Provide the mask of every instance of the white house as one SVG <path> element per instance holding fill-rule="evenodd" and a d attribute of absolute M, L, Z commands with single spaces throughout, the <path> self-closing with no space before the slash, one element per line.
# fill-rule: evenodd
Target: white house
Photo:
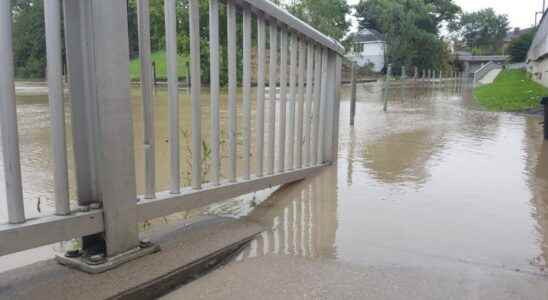
<path fill-rule="evenodd" d="M 367 65 L 371 65 L 374 72 L 379 72 L 384 68 L 385 62 L 385 55 L 386 43 L 381 33 L 373 29 L 364 29 L 353 35 L 352 40 L 353 44 L 352 48 L 347 55 L 347 58 L 355 62 L 362 67 Z"/>

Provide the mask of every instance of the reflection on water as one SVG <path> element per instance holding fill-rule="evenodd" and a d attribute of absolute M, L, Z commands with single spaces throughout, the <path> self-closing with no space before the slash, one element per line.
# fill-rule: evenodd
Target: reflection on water
<path fill-rule="evenodd" d="M 382 113 L 383 94 L 380 85 L 360 85 L 355 129 L 348 126 L 349 103 L 346 89 L 343 94 L 341 129 L 338 164 L 315 177 L 284 188 L 253 209 L 237 209 L 238 202 L 232 203 L 234 216 L 248 214 L 249 218 L 262 224 L 267 228 L 237 260 L 241 260 L 271 255 L 291 255 L 349 261 L 363 264 L 416 265 L 441 264 L 455 262 L 531 272 L 544 272 L 548 256 L 548 145 L 542 141 L 542 129 L 536 117 L 482 111 L 470 100 L 468 91 L 455 89 L 409 89 L 404 91 L 398 86 L 390 90 L 388 112 Z"/>
<path fill-rule="evenodd" d="M 336 257 L 335 241 L 337 228 L 337 201 L 336 186 L 336 172 L 335 168 L 329 168 L 320 176 L 284 187 L 276 192 L 248 215 L 249 219 L 259 222 L 268 229 L 252 242 L 250 247 L 238 256 L 239 261 L 245 257 L 255 257 L 270 254 L 278 254 L 308 257 Z"/>

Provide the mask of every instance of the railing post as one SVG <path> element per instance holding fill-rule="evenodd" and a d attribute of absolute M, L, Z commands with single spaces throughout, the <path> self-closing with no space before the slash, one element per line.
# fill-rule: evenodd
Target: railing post
<path fill-rule="evenodd" d="M 2 147 L 7 205 L 9 224 L 21 223 L 25 221 L 25 216 L 21 176 L 19 144 L 14 79 L 14 64 L 12 44 L 12 18 L 10 1 L 3 1 L 0 5 L 0 63 L 2 63 L 2 71 L 0 71 L 0 128 L 3 147 Z"/>
<path fill-rule="evenodd" d="M 332 51 L 328 51 L 327 59 L 327 121 L 327 128 L 325 143 L 325 157 L 324 161 L 328 161 L 335 164 L 337 160 L 338 140 L 339 110 L 339 98 L 341 78 L 342 61 L 340 56 L 336 53 Z"/>
<path fill-rule="evenodd" d="M 129 63 L 127 9 L 127 0 L 102 0 L 98 1 L 64 1 L 65 27 L 69 81 L 71 93 L 75 160 L 77 173 L 78 197 L 80 206 L 102 202 L 105 224 L 105 231 L 103 235 L 84 238 L 84 251 L 99 248 L 106 256 L 111 257 L 137 248 L 139 244 L 137 222 L 136 191 L 132 115 L 132 107 L 129 86 Z"/>
<path fill-rule="evenodd" d="M 334 83 L 335 87 L 334 98 L 334 106 L 333 115 L 334 113 L 333 126 L 332 155 L 331 159 L 332 163 L 337 163 L 338 156 L 339 140 L 340 111 L 340 103 L 342 83 L 342 57 L 333 52 L 335 63 L 335 79 Z"/>
<path fill-rule="evenodd" d="M 62 75 L 61 24 L 61 4 L 59 0 L 45 0 L 44 5 L 45 24 L 46 34 L 47 74 L 49 103 L 51 119 L 52 150 L 53 154 L 55 203 L 55 213 L 58 215 L 70 215 L 70 210 L 67 159 L 65 119 L 64 98 L 64 88 Z"/>

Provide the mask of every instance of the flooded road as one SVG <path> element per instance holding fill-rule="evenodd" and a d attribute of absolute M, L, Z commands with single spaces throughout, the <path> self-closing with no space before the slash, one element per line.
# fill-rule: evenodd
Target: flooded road
<path fill-rule="evenodd" d="M 548 143 L 543 142 L 541 119 L 531 116 L 483 111 L 472 102 L 469 90 L 456 92 L 391 88 L 387 113 L 382 112 L 383 98 L 380 83 L 359 86 L 355 129 L 349 127 L 349 89 L 344 90 L 341 116 L 338 164 L 326 170 L 319 176 L 285 187 L 260 204 L 241 203 L 241 211 L 236 208 L 238 204 L 219 206 L 214 212 L 235 216 L 245 216 L 264 225 L 268 230 L 259 237 L 231 264 L 169 295 L 165 299 L 181 299 L 186 296 L 219 299 L 224 297 L 246 299 L 264 291 L 272 300 L 282 296 L 267 294 L 278 289 L 286 298 L 305 299 L 340 297 L 362 286 L 373 290 L 388 286 L 405 287 L 411 292 L 426 284 L 423 291 L 433 298 L 481 299 L 481 288 L 495 292 L 484 294 L 497 298 L 517 299 L 516 294 L 531 299 L 544 299 L 547 288 L 544 283 L 548 258 Z M 394 298 L 408 299 L 404 291 Z M 348 298 L 361 299 L 359 292 Z M 450 294 L 453 289 L 461 292 Z M 391 297 L 381 293 L 379 297 Z"/>
<path fill-rule="evenodd" d="M 293 258 L 323 263 L 349 264 L 357 266 L 443 267 L 458 264 L 535 275 L 544 274 L 548 258 L 548 144 L 543 143 L 540 119 L 531 116 L 483 111 L 472 102 L 469 90 L 418 88 L 393 86 L 388 92 L 388 112 L 383 113 L 383 91 L 381 83 L 359 85 L 355 128 L 348 127 L 350 88 L 344 87 L 342 99 L 338 164 L 323 171 L 319 176 L 281 188 L 264 202 L 258 202 L 255 197 L 232 200 L 209 208 L 210 213 L 239 217 L 247 217 L 262 224 L 268 229 L 226 269 L 242 266 L 267 265 L 270 260 L 285 259 L 279 265 L 291 268 Z M 37 215 L 37 198 L 44 199 L 41 211 L 51 211 L 52 180 L 50 170 L 47 103 L 44 96 L 19 96 L 19 109 L 25 195 L 27 214 Z M 140 143 L 142 124 L 140 116 L 138 91 L 134 90 L 134 110 L 136 145 Z M 167 189 L 169 161 L 159 159 L 158 164 L 159 190 Z M 166 126 L 158 125 L 158 157 L 167 157 Z M 138 181 L 142 183 L 142 150 L 136 148 Z M 203 100 L 204 132 L 208 132 L 208 99 L 206 95 Z M 161 121 L 167 113 L 164 101 L 159 100 L 156 119 Z M 189 110 L 182 108 L 182 128 L 190 121 L 185 117 Z M 225 269 L 221 269 L 213 280 L 223 281 Z M 209 285 L 207 277 L 195 283 Z M 159 99 L 165 99 L 165 91 L 159 91 Z M 5 219 L 5 214 L 0 206 L 0 216 Z M 71 187 L 74 181 L 71 171 Z"/>
<path fill-rule="evenodd" d="M 396 88 L 390 97 L 388 113 L 382 113 L 382 96 L 378 85 L 366 85 L 359 88 L 355 129 L 348 126 L 349 102 L 343 101 L 338 165 L 326 170 L 319 176 L 284 188 L 249 213 L 249 217 L 272 229 L 257 239 L 241 259 L 269 254 L 327 258 L 359 263 L 414 264 L 430 264 L 445 260 L 467 262 L 508 269 L 543 273 L 548 257 L 548 144 L 543 143 L 540 119 L 522 115 L 486 112 L 473 105 L 468 91 L 461 95 L 436 91 L 432 94 L 410 94 L 404 99 Z M 239 215 L 231 206 L 231 215 Z"/>

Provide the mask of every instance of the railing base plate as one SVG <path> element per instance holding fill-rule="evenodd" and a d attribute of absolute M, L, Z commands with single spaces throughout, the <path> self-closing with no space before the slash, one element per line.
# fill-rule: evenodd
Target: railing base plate
<path fill-rule="evenodd" d="M 107 257 L 101 262 L 96 264 L 92 262 L 87 258 L 83 256 L 74 258 L 58 255 L 55 257 L 56 261 L 62 265 L 82 271 L 91 274 L 99 274 L 116 268 L 128 262 L 156 252 L 160 251 L 160 246 L 153 244 L 149 244 L 145 247 L 137 247 L 126 252 L 112 257 Z"/>

